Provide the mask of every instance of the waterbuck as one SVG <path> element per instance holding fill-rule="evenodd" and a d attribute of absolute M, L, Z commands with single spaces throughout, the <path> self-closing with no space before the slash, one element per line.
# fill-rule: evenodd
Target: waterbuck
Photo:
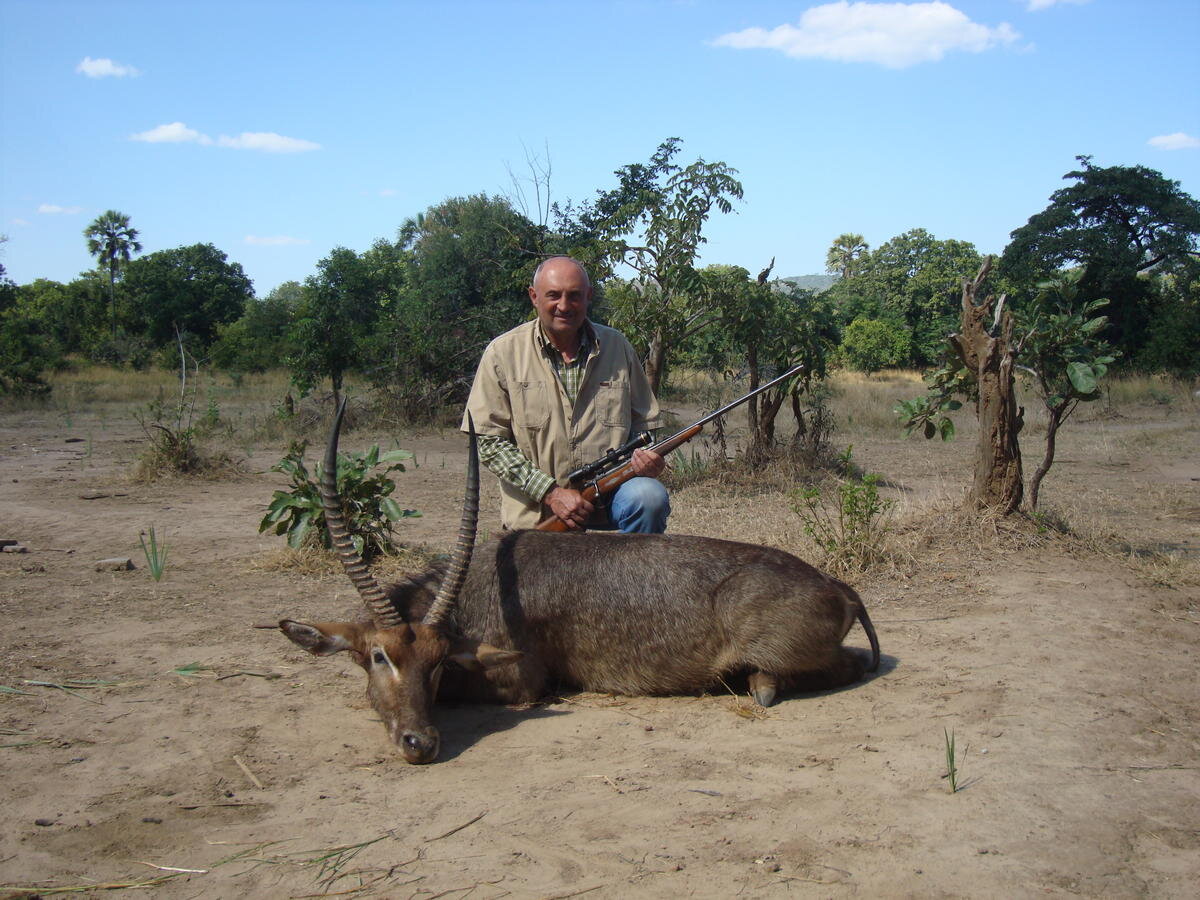
<path fill-rule="evenodd" d="M 470 440 L 466 496 L 457 546 L 449 563 L 382 589 L 352 546 L 336 486 L 336 453 L 344 404 L 337 414 L 324 460 L 321 487 L 326 520 L 337 553 L 372 617 L 371 623 L 305 623 L 284 619 L 277 625 L 290 640 L 317 656 L 347 650 L 368 675 L 368 698 L 408 763 L 428 763 L 438 755 L 439 735 L 430 715 L 436 695 L 514 703 L 536 701 L 555 685 L 634 695 L 694 693 L 743 674 L 757 703 L 772 705 L 778 690 L 800 686 L 828 688 L 851 683 L 879 666 L 879 643 L 865 608 L 855 590 L 784 551 L 695 536 L 518 531 L 473 548 L 478 507 L 478 462 L 473 431 Z M 841 644 L 856 618 L 863 626 L 871 646 L 870 664 Z"/>

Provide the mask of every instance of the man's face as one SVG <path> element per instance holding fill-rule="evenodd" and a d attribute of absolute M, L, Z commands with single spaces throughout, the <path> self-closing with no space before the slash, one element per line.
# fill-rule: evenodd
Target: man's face
<path fill-rule="evenodd" d="M 584 322 L 592 296 L 592 288 L 586 275 L 576 262 L 565 260 L 551 260 L 544 265 L 529 290 L 529 294 L 544 332 L 559 349 L 564 349 L 564 345 L 572 343 Z"/>

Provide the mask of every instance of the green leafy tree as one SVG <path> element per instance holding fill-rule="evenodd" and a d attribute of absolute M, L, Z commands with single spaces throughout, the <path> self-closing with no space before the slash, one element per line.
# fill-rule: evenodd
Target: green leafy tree
<path fill-rule="evenodd" d="M 717 318 L 694 264 L 701 244 L 706 241 L 701 231 L 714 209 L 727 214 L 744 193 L 735 170 L 722 162 L 710 163 L 700 159 L 684 167 L 674 161 L 682 142 L 672 137 L 659 146 L 647 164 L 636 163 L 617 169 L 618 187 L 605 191 L 579 211 L 572 230 L 575 241 L 590 234 L 611 264 L 624 264 L 637 273 L 636 291 L 619 298 L 609 297 L 612 320 L 645 354 L 645 370 L 654 391 L 659 392 L 670 352 L 692 333 Z"/>
<path fill-rule="evenodd" d="M 1042 284 L 1026 315 L 1028 319 L 1020 357 L 1024 367 L 1032 374 L 1035 390 L 1046 409 L 1048 418 L 1043 459 L 1030 479 L 1028 504 L 1031 509 L 1037 510 L 1041 482 L 1054 462 L 1057 434 L 1061 426 L 1080 404 L 1101 398 L 1100 381 L 1116 358 L 1113 350 L 1101 336 L 1108 317 L 1093 315 L 1107 304 L 1105 298 L 1083 302 L 1079 298 L 1079 286 L 1084 274 L 1082 270 L 1074 270 Z"/>
<path fill-rule="evenodd" d="M 242 316 L 247 301 L 253 297 L 252 283 L 239 264 L 229 262 L 225 253 L 210 244 L 197 244 L 149 254 L 133 261 L 127 266 L 123 281 L 124 294 L 128 305 L 127 324 L 131 332 L 142 335 L 155 347 L 175 347 L 181 337 L 194 344 L 192 355 L 202 356 L 216 338 L 219 327 Z"/>
<path fill-rule="evenodd" d="M 885 368 L 900 366 L 909 361 L 911 353 L 911 341 L 907 328 L 893 320 L 860 318 L 851 322 L 843 331 L 839 353 L 849 366 L 868 375 Z"/>
<path fill-rule="evenodd" d="M 715 264 L 700 271 L 704 286 L 718 314 L 712 330 L 727 337 L 734 352 L 726 363 L 746 371 L 750 390 L 803 362 L 805 368 L 800 375 L 747 401 L 750 438 L 746 455 L 751 465 L 766 461 L 776 444 L 776 425 L 778 414 L 790 398 L 799 436 L 807 429 L 799 399 L 801 394 L 825 376 L 827 355 L 836 334 L 830 309 L 818 295 L 783 281 L 768 282 L 773 263 L 752 279 L 745 268 Z"/>
<path fill-rule="evenodd" d="M 1049 205 L 1014 232 L 1000 262 L 1003 275 L 1029 290 L 1055 270 L 1083 267 L 1085 271 L 1077 286 L 1080 303 L 1107 297 L 1109 321 L 1104 336 L 1129 358 L 1135 358 L 1145 340 L 1154 305 L 1153 284 L 1144 274 L 1184 263 L 1196 253 L 1200 227 L 1200 203 L 1159 172 L 1142 166 L 1094 166 L 1090 156 L 1078 156 L 1081 167 L 1063 176 L 1074 183 L 1051 194 Z"/>
<path fill-rule="evenodd" d="M 97 258 L 98 264 L 108 275 L 108 280 L 112 335 L 117 336 L 117 314 L 115 285 L 121 271 L 130 261 L 132 255 L 141 252 L 143 246 L 137 240 L 139 232 L 130 225 L 129 216 L 114 210 L 107 210 L 90 223 L 84 231 L 89 254 Z"/>
<path fill-rule="evenodd" d="M 318 263 L 316 274 L 306 279 L 302 301 L 295 321 L 289 333 L 289 340 L 296 349 L 288 361 L 294 383 L 306 394 L 325 378 L 331 382 L 335 408 L 340 401 L 344 375 L 361 362 L 361 341 L 374 329 L 386 300 L 386 287 L 373 278 L 371 269 L 357 253 L 339 246 Z"/>
<path fill-rule="evenodd" d="M 43 377 L 44 371 L 58 362 L 59 354 L 57 344 L 46 330 L 44 323 L 22 304 L 20 291 L 16 284 L 7 278 L 4 266 L 0 263 L 0 395 L 26 395 L 46 393 L 50 388 Z"/>
<path fill-rule="evenodd" d="M 298 315 L 303 296 L 303 287 L 297 281 L 287 281 L 276 287 L 263 299 L 247 298 L 242 316 L 234 322 L 218 327 L 218 338 L 211 348 L 211 357 L 216 366 L 234 372 L 261 372 L 279 365 L 296 350 L 289 340 L 289 332 Z"/>
<path fill-rule="evenodd" d="M 844 233 L 835 238 L 827 253 L 826 260 L 826 269 L 829 273 L 838 275 L 843 279 L 848 279 L 858 271 L 860 262 L 869 252 L 869 245 L 861 234 L 851 233 Z"/>
<path fill-rule="evenodd" d="M 1193 376 L 1200 372 L 1200 258 L 1192 258 L 1157 276 L 1153 282 L 1152 311 L 1145 341 L 1139 351 L 1134 365 L 1145 370 L 1174 372 L 1184 376 Z"/>
<path fill-rule="evenodd" d="M 367 343 L 373 382 L 392 398 L 401 416 L 424 419 L 447 403 L 465 400 L 474 366 L 488 340 L 529 318 L 531 311 L 527 290 L 537 261 L 543 231 L 503 198 L 481 194 L 447 199 L 403 224 L 396 243 L 378 242 L 366 255 L 371 269 L 390 288 L 380 323 Z"/>

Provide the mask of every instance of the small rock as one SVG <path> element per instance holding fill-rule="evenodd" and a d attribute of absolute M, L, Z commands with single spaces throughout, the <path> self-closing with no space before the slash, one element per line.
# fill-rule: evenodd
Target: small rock
<path fill-rule="evenodd" d="M 14 541 L 5 544 L 0 550 L 5 553 L 24 553 L 28 552 L 28 548 L 24 545 Z"/>
<path fill-rule="evenodd" d="M 76 437 L 73 437 L 64 439 L 64 443 L 79 443 L 84 442 L 85 439 Z"/>
<path fill-rule="evenodd" d="M 14 539 L 0 539 L 0 548 L 18 544 L 19 542 Z"/>
<path fill-rule="evenodd" d="M 162 824 L 162 819 L 157 817 L 147 816 L 143 817 L 141 821 L 148 824 Z"/>
<path fill-rule="evenodd" d="M 112 496 L 109 493 L 97 490 L 88 490 L 79 495 L 80 499 L 87 500 L 92 500 L 106 498 Z"/>
<path fill-rule="evenodd" d="M 41 827 L 46 827 L 53 826 L 55 823 L 53 819 L 47 818 L 39 818 L 34 821 L 34 825 Z"/>
<path fill-rule="evenodd" d="M 46 567 L 40 563 L 23 563 L 21 567 L 21 571 L 28 573 L 46 573 Z"/>
<path fill-rule="evenodd" d="M 130 558 L 126 557 L 102 559 L 95 564 L 96 571 L 119 571 L 134 570 L 136 567 Z"/>

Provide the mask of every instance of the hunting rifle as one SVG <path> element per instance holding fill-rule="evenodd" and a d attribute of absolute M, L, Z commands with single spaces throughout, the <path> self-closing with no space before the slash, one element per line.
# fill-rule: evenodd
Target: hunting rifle
<path fill-rule="evenodd" d="M 579 490 L 586 501 L 595 503 L 596 498 L 610 493 L 635 476 L 630 461 L 634 450 L 651 444 L 653 438 L 650 432 L 643 431 L 619 447 L 611 449 L 599 459 L 572 472 L 568 476 L 571 486 Z M 785 373 L 700 419 L 677 433 L 648 447 L 652 451 L 664 457 L 699 434 L 704 425 L 798 373 L 805 365 L 799 364 Z M 539 531 L 568 531 L 568 526 L 555 515 L 537 525 Z"/>

